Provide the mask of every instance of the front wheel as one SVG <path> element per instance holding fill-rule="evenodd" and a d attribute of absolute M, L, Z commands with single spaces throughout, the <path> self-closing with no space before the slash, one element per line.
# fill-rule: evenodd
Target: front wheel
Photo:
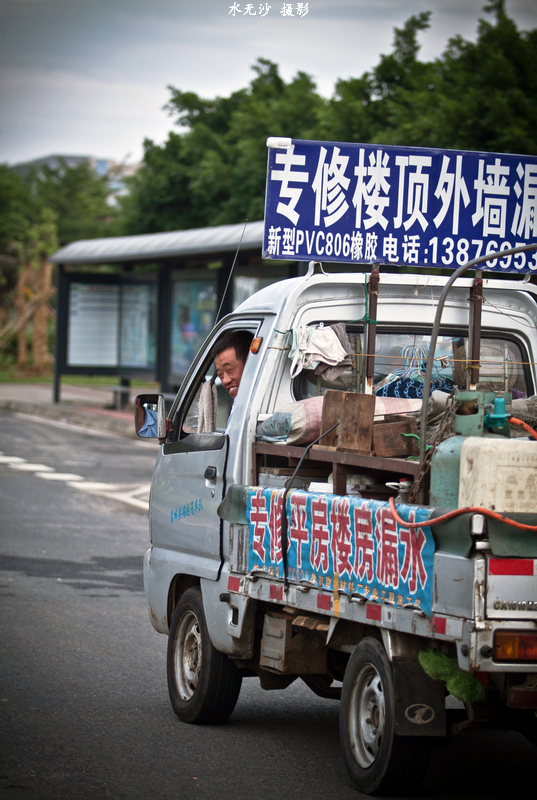
<path fill-rule="evenodd" d="M 167 672 L 169 693 L 172 706 L 178 717 L 185 722 L 199 724 L 219 724 L 225 722 L 234 710 L 240 692 L 242 677 L 238 669 L 228 656 L 216 650 L 210 641 L 204 615 L 202 597 L 199 588 L 193 587 L 183 594 L 175 610 L 169 634 L 167 657 Z"/>
<path fill-rule="evenodd" d="M 361 791 L 370 794 L 402 794 L 418 786 L 426 773 L 430 755 L 430 739 L 422 737 L 399 736 L 395 734 L 394 690 L 391 666 L 382 644 L 374 637 L 366 637 L 358 644 L 350 658 L 345 672 L 342 690 L 340 713 L 340 736 L 343 755 L 347 769 L 353 781 Z"/>

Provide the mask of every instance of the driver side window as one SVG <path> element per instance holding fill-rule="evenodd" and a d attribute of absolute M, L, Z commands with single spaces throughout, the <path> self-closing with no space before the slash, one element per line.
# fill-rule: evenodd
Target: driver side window
<path fill-rule="evenodd" d="M 181 436 L 188 435 L 199 432 L 200 409 L 200 403 L 203 405 L 213 401 L 206 396 L 211 392 L 212 398 L 216 397 L 216 430 L 213 432 L 224 432 L 226 428 L 231 406 L 231 399 L 229 395 L 223 388 L 219 380 L 216 376 L 216 372 L 213 362 L 205 372 L 204 380 L 200 381 L 194 396 L 183 419 Z M 214 384 L 214 391 L 210 388 Z M 203 407 L 200 412 L 203 414 Z"/>
<path fill-rule="evenodd" d="M 232 326 L 222 331 L 199 363 L 197 377 L 191 385 L 188 398 L 182 405 L 180 437 L 202 433 L 223 433 L 227 430 L 232 405 L 239 388 L 243 370 L 248 358 L 254 333 L 248 322 L 246 326 Z"/>

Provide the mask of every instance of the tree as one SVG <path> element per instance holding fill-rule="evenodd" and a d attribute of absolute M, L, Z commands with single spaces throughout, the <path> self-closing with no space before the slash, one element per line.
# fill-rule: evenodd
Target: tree
<path fill-rule="evenodd" d="M 225 98 L 205 99 L 173 87 L 167 108 L 183 130 L 171 133 L 162 147 L 146 139 L 144 165 L 130 182 L 131 193 L 123 206 L 123 232 L 130 234 L 257 220 L 263 217 L 267 151 L 265 144 L 267 136 L 287 136 L 295 138 L 537 154 L 537 30 L 521 33 L 505 13 L 504 0 L 493 0 L 484 8 L 494 21 L 479 20 L 476 43 L 454 36 L 440 58 L 429 62 L 419 61 L 419 34 L 429 27 L 431 14 L 427 11 L 410 17 L 401 28 L 396 28 L 392 52 L 381 56 L 378 65 L 358 78 L 337 81 L 332 99 L 321 99 L 311 78 L 301 71 L 287 84 L 281 77 L 276 63 L 260 58 L 253 67 L 255 76 L 248 87 Z"/>
<path fill-rule="evenodd" d="M 39 206 L 33 197 L 29 186 L 20 176 L 16 174 L 5 165 L 0 165 L 0 330 L 0 342 L 4 341 L 6 333 L 10 329 L 12 321 L 10 314 L 12 307 L 11 301 L 18 280 L 19 264 L 19 255 L 16 243 L 23 240 L 30 225 L 37 221 L 39 217 Z"/>
<path fill-rule="evenodd" d="M 28 365 L 27 332 L 32 330 L 32 364 L 39 372 L 50 366 L 52 359 L 48 347 L 48 323 L 53 313 L 49 303 L 54 291 L 52 283 L 53 269 L 48 258 L 59 246 L 80 238 L 93 238 L 116 233 L 114 225 L 117 212 L 108 202 L 110 191 L 107 178 L 96 175 L 89 162 L 72 167 L 61 162 L 57 168 L 45 166 L 23 175 L 17 173 L 5 165 L 0 165 L 0 284 L 2 291 L 0 311 L 0 352 L 17 336 L 17 364 L 22 367 Z"/>
<path fill-rule="evenodd" d="M 45 165 L 31 171 L 26 179 L 35 200 L 39 206 L 51 209 L 56 214 L 58 229 L 58 237 L 60 246 L 79 239 L 97 238 L 116 234 L 114 223 L 117 213 L 116 209 L 109 203 L 110 191 L 108 178 L 97 174 L 89 162 L 84 162 L 71 167 L 61 160 L 57 168 Z"/>
<path fill-rule="evenodd" d="M 30 188 L 20 176 L 16 174 L 5 165 L 0 165 L 0 289 L 3 302 L 1 308 L 5 310 L 4 305 L 14 288 L 17 278 L 17 270 L 18 266 L 17 257 L 13 243 L 24 238 L 29 224 L 37 221 L 39 217 L 39 207 L 32 196 Z M 5 324 L 5 314 L 1 314 L 0 323 Z"/>
<path fill-rule="evenodd" d="M 33 318 L 32 353 L 33 368 L 39 373 L 50 366 L 52 359 L 48 346 L 48 322 L 51 312 L 49 301 L 55 291 L 52 281 L 52 265 L 48 258 L 57 250 L 58 244 L 54 212 L 45 207 L 40 222 L 28 228 L 24 236 L 16 245 L 20 267 L 15 291 L 14 304 L 18 317 L 17 323 L 13 327 L 13 332 L 17 332 L 18 339 L 17 356 L 17 366 L 22 367 L 27 366 L 27 350 L 26 327 L 29 320 Z"/>
<path fill-rule="evenodd" d="M 442 56 L 434 61 L 425 63 L 418 61 L 418 33 L 429 26 L 430 16 L 428 12 L 410 18 L 401 29 L 395 29 L 393 54 L 381 57 L 379 65 L 359 79 L 338 82 L 324 129 L 331 135 L 336 134 L 344 141 L 374 141 L 378 143 L 532 154 L 537 153 L 537 30 L 522 34 L 505 12 L 504 0 L 494 0 L 485 7 L 486 12 L 495 16 L 495 23 L 479 20 L 477 42 L 471 43 L 458 36 L 452 38 Z"/>
<path fill-rule="evenodd" d="M 466 149 L 533 154 L 537 154 L 537 29 L 527 33 L 519 33 L 514 22 L 505 13 L 504 0 L 493 0 L 484 9 L 497 18 L 495 24 L 484 20 L 479 21 L 477 43 L 466 42 L 459 36 L 451 40 L 442 60 L 437 64 L 437 73 L 443 89 L 435 106 L 437 120 L 451 146 Z"/>
<path fill-rule="evenodd" d="M 280 77 L 277 65 L 265 59 L 258 59 L 253 69 L 256 74 L 249 87 L 226 98 L 205 99 L 192 92 L 185 92 L 170 86 L 171 98 L 166 108 L 186 130 L 181 133 L 172 132 L 161 147 L 148 140 L 144 142 L 144 165 L 129 181 L 130 195 L 122 200 L 124 232 L 129 234 L 231 223 L 247 219 L 260 219 L 263 214 L 263 201 L 266 176 L 266 139 L 268 135 L 284 135 L 310 139 L 316 132 L 320 111 L 324 103 L 310 77 L 300 71 L 288 84 Z"/>

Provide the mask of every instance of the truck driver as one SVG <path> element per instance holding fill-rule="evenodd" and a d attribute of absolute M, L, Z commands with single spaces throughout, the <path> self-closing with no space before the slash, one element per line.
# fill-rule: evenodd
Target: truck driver
<path fill-rule="evenodd" d="M 212 356 L 214 360 L 217 375 L 222 385 L 234 401 L 238 391 L 246 360 L 253 337 L 253 333 L 243 330 L 229 330 L 218 340 L 212 351 Z"/>

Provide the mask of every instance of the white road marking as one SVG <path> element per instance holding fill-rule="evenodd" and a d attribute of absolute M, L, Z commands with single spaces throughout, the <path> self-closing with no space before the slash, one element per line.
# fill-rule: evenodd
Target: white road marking
<path fill-rule="evenodd" d="M 13 469 L 21 471 L 34 472 L 55 472 L 55 469 L 46 465 L 42 464 L 38 464 L 27 462 L 22 463 L 10 463 L 9 466 Z"/>
<path fill-rule="evenodd" d="M 33 472 L 36 476 L 47 480 L 64 481 L 69 487 L 79 489 L 95 495 L 109 498 L 141 509 L 147 512 L 149 508 L 149 502 L 150 484 L 108 484 L 103 482 L 87 481 L 82 476 L 72 473 L 59 473 L 53 468 L 43 464 L 36 464 L 28 462 L 23 458 L 5 455 L 0 452 L 0 464 L 7 464 L 10 468 L 27 472 Z"/>
<path fill-rule="evenodd" d="M 106 493 L 102 492 L 101 496 L 105 496 L 130 505 L 148 511 L 149 507 L 149 502 L 147 501 L 141 500 L 128 494 L 122 493 Z"/>
<path fill-rule="evenodd" d="M 145 494 L 149 497 L 150 490 L 151 488 L 151 484 L 145 484 L 143 485 L 138 487 L 131 492 L 130 493 L 132 496 L 136 496 L 141 494 Z"/>
<path fill-rule="evenodd" d="M 149 500 L 150 484 L 139 485 L 135 486 L 124 486 L 112 485 L 101 483 L 90 483 L 85 482 L 81 483 L 66 484 L 74 488 L 79 489 L 98 496 L 107 497 L 142 509 L 148 511 L 149 505 Z M 148 499 L 140 499 L 137 495 L 146 495 Z"/>
<path fill-rule="evenodd" d="M 96 492 L 94 493 L 105 492 L 114 492 L 119 491 L 121 487 L 118 485 L 101 482 L 84 481 L 83 483 L 79 483 L 73 484 L 73 488 L 85 491 L 89 493 Z M 67 485 L 70 485 L 69 481 Z"/>
<path fill-rule="evenodd" d="M 36 476 L 47 480 L 71 482 L 80 481 L 84 481 L 83 477 L 79 475 L 71 473 L 61 473 L 53 472 L 55 473 L 45 472 L 36 472 Z"/>

